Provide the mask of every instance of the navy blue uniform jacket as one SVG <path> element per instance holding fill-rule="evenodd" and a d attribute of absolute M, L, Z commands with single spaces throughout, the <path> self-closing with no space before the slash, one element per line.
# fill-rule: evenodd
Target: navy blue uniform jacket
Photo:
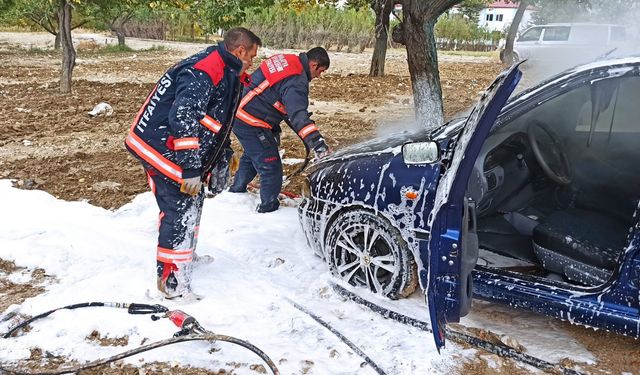
<path fill-rule="evenodd" d="M 222 154 L 218 148 L 231 146 L 225 135 L 232 122 L 241 91 L 241 81 L 250 78 L 238 76 L 243 63 L 230 53 L 221 41 L 219 45 L 210 47 L 180 62 L 168 70 L 158 82 L 137 114 L 125 143 L 129 151 L 142 161 L 146 168 L 151 167 L 179 185 L 184 179 L 203 175 L 209 172 L 206 168 L 211 166 L 214 155 Z"/>
<path fill-rule="evenodd" d="M 311 80 L 308 59 L 304 52 L 298 55 L 286 54 L 275 55 L 263 61 L 258 69 L 252 74 L 250 86 L 245 88 L 242 100 L 236 116 L 236 125 L 241 124 L 269 129 L 280 133 L 280 122 L 286 119 L 293 130 L 307 143 L 313 145 L 321 136 L 315 124 L 311 119 L 308 111 L 309 101 L 309 84 Z"/>

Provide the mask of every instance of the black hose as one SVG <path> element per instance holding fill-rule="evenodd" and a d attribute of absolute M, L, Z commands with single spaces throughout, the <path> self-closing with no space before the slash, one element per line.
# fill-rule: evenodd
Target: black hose
<path fill-rule="evenodd" d="M 338 331 L 323 320 L 319 317 L 308 310 L 302 306 L 291 300 L 286 298 L 295 308 L 309 316 L 332 333 L 364 359 L 366 363 L 370 365 L 379 375 L 386 375 L 385 371 L 381 368 L 369 357 L 359 348 L 352 342 Z"/>
<path fill-rule="evenodd" d="M 28 372 L 15 367 L 8 367 L 0 364 L 0 370 L 11 374 L 22 375 L 55 375 L 73 373 L 93 368 L 161 347 L 182 342 L 193 341 L 209 341 L 211 342 L 220 341 L 232 343 L 241 346 L 250 350 L 259 356 L 268 366 L 274 375 L 280 375 L 279 371 L 272 360 L 260 349 L 246 341 L 230 336 L 214 334 L 200 334 L 196 335 L 190 335 L 175 337 L 159 341 L 126 351 L 108 358 L 95 360 L 86 364 L 64 368 L 53 371 L 44 371 Z"/>
<path fill-rule="evenodd" d="M 61 310 L 70 310 L 88 307 L 103 307 L 126 308 L 130 314 L 141 314 L 162 313 L 168 311 L 168 309 L 161 305 L 154 305 L 130 303 L 108 302 L 86 302 L 84 303 L 79 303 L 66 306 L 50 310 L 44 313 L 35 316 L 19 324 L 11 329 L 2 336 L 4 339 L 11 337 L 12 334 L 18 330 L 26 326 L 36 320 L 46 317 L 55 312 Z"/>
<path fill-rule="evenodd" d="M 303 164 L 296 170 L 289 175 L 283 180 L 283 185 L 285 181 L 289 181 L 289 180 L 303 171 L 307 166 L 310 160 L 310 151 L 311 153 L 310 146 L 301 138 L 300 138 L 305 148 L 306 154 L 305 153 L 305 158 Z M 293 130 L 293 126 L 289 119 L 285 117 L 284 120 L 287 125 Z"/>
<path fill-rule="evenodd" d="M 446 329 L 446 336 L 455 342 L 466 344 L 482 349 L 499 356 L 513 359 L 524 363 L 545 371 L 559 371 L 565 375 L 585 375 L 582 372 L 575 370 L 537 358 L 519 351 L 506 345 L 498 344 L 454 330 Z M 340 295 L 368 308 L 372 311 L 382 316 L 427 332 L 432 332 L 430 324 L 408 316 L 401 314 L 378 305 L 363 298 L 335 283 L 331 283 L 334 290 Z"/>
<path fill-rule="evenodd" d="M 92 368 L 119 360 L 137 354 L 164 346 L 181 342 L 201 340 L 210 341 L 223 341 L 238 345 L 250 350 L 259 356 L 268 366 L 274 375 L 280 375 L 279 371 L 272 360 L 260 349 L 246 341 L 231 336 L 214 334 L 209 332 L 201 334 L 189 334 L 158 341 L 150 344 L 126 351 L 105 359 L 99 359 L 86 364 L 48 372 L 26 372 L 16 367 L 7 367 L 0 362 L 0 373 L 6 372 L 15 374 L 36 375 L 40 375 L 49 374 L 54 375 L 75 372 Z M 152 305 L 148 304 L 108 302 L 87 302 L 74 304 L 50 310 L 44 313 L 35 316 L 15 326 L 2 336 L 4 339 L 11 337 L 12 334 L 36 320 L 46 317 L 57 311 L 66 309 L 70 310 L 87 307 L 109 307 L 126 309 L 129 314 L 137 315 L 144 314 L 160 314 L 170 312 L 167 307 L 157 304 Z M 152 316 L 152 319 L 157 320 L 159 316 Z"/>

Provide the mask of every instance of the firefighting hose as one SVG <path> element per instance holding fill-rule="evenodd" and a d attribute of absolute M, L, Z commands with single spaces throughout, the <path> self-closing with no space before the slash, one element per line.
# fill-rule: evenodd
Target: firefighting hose
<path fill-rule="evenodd" d="M 216 334 L 203 328 L 195 318 L 179 310 L 170 310 L 165 306 L 157 304 L 122 303 L 106 302 L 90 302 L 70 305 L 51 310 L 28 319 L 12 328 L 1 337 L 7 340 L 17 331 L 35 321 L 48 316 L 57 311 L 65 309 L 70 310 L 88 307 L 108 307 L 126 309 L 129 314 L 137 315 L 150 314 L 153 321 L 167 318 L 179 328 L 172 338 L 161 340 L 126 351 L 110 357 L 71 367 L 66 367 L 51 371 L 28 371 L 0 362 L 0 373 L 31 375 L 54 375 L 72 373 L 93 368 L 161 347 L 187 341 L 207 341 L 211 342 L 222 341 L 241 346 L 251 351 L 260 357 L 267 365 L 274 375 L 279 375 L 280 373 L 273 361 L 260 349 L 248 342 L 231 336 Z"/>

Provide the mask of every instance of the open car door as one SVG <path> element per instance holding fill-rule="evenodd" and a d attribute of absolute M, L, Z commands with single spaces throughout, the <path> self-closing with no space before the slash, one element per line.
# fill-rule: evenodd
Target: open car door
<path fill-rule="evenodd" d="M 445 323 L 456 322 L 470 310 L 472 293 L 472 272 L 478 257 L 478 241 L 475 232 L 475 202 L 468 201 L 465 197 L 469 177 L 476 159 L 488 134 L 500 112 L 522 76 L 517 64 L 499 75 L 483 95 L 469 116 L 465 125 L 455 141 L 450 164 L 441 178 L 436 194 L 433 210 L 429 219 L 429 225 L 431 229 L 428 251 L 421 254 L 422 264 L 428 264 L 428 269 L 421 271 L 422 285 L 426 286 L 425 293 L 436 345 L 439 350 L 445 343 Z"/>

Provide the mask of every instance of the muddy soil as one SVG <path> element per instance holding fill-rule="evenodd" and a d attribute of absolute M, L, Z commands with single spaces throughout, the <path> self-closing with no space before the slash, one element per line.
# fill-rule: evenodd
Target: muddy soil
<path fill-rule="evenodd" d="M 139 51 L 128 53 L 109 54 L 80 49 L 78 55 L 80 63 L 74 72 L 73 95 L 58 94 L 58 54 L 40 50 L 19 50 L 7 43 L 0 47 L 4 68 L 0 73 L 0 127 L 6 136 L 0 141 L 0 178 L 15 178 L 17 187 L 44 190 L 64 200 L 83 200 L 108 209 L 118 208 L 147 189 L 144 175 L 137 161 L 124 149 L 123 141 L 137 110 L 159 76 L 185 54 L 179 51 Z M 313 82 L 311 96 L 313 116 L 334 150 L 370 137 L 387 121 L 399 118 L 412 119 L 411 85 L 408 75 L 390 75 L 380 78 L 368 78 L 363 71 L 344 75 L 329 74 Z M 502 68 L 500 64 L 443 63 L 441 67 L 446 112 L 449 117 L 474 103 L 478 94 Z M 286 158 L 304 158 L 304 148 L 293 132 L 285 130 L 282 143 Z M 99 102 L 108 102 L 115 109 L 112 116 L 91 118 L 87 113 Z M 299 179 L 286 187 L 296 193 L 299 185 Z M 298 167 L 294 165 L 285 167 L 286 174 Z M 340 66 L 340 59 L 333 64 Z"/>

